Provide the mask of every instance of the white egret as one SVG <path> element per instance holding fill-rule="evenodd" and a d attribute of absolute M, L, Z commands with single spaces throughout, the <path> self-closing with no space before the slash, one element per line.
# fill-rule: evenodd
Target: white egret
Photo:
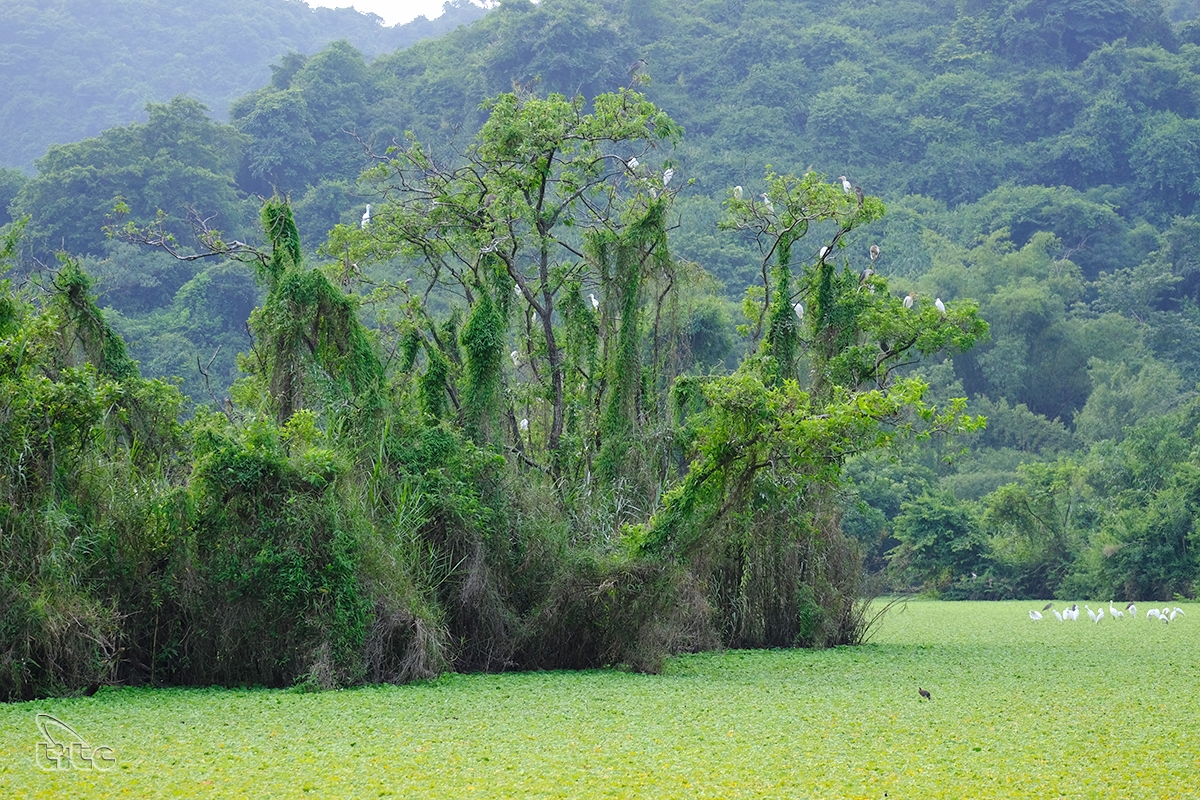
<path fill-rule="evenodd" d="M 1035 610 L 1030 610 L 1029 615 L 1031 620 L 1037 621 L 1042 619 L 1042 614 Z"/>
<path fill-rule="evenodd" d="M 1146 619 L 1159 618 L 1160 614 L 1159 610 L 1155 608 L 1150 608 L 1146 613 Z"/>
<path fill-rule="evenodd" d="M 911 309 L 913 306 L 916 294 L 915 292 L 911 292 L 903 299 L 903 304 L 906 309 Z"/>
<path fill-rule="evenodd" d="M 946 308 L 940 297 L 935 299 L 935 306 L 941 315 L 942 313 L 943 317 L 946 313 Z"/>
<path fill-rule="evenodd" d="M 1103 609 L 1099 609 L 1096 614 L 1095 622 L 1098 623 L 1104 618 L 1105 613 Z"/>
<path fill-rule="evenodd" d="M 371 205 L 367 204 L 364 212 L 361 218 L 361 228 L 365 229 L 369 226 L 370 222 L 370 211 Z"/>
<path fill-rule="evenodd" d="M 674 176 L 675 172 L 673 168 L 669 168 L 664 171 L 663 176 L 663 184 L 664 188 L 668 185 Z"/>
<path fill-rule="evenodd" d="M 1063 622 L 1063 616 L 1060 612 L 1056 610 L 1052 610 L 1052 612 L 1060 623 Z"/>
<path fill-rule="evenodd" d="M 522 418 L 518 424 L 520 431 L 528 431 L 529 427 L 529 422 L 527 418 Z"/>
<path fill-rule="evenodd" d="M 1131 618 L 1136 619 L 1136 605 L 1132 602 L 1127 604 L 1126 610 L 1130 613 Z"/>
<path fill-rule="evenodd" d="M 743 187 L 739 185 L 734 187 L 733 192 L 733 196 L 735 200 L 742 201 L 744 194 Z"/>
<path fill-rule="evenodd" d="M 762 193 L 761 196 L 763 200 L 763 203 L 766 209 L 770 213 L 774 213 L 774 208 L 773 204 L 769 198 L 767 193 Z"/>
<path fill-rule="evenodd" d="M 1109 612 L 1111 617 L 1115 619 L 1124 617 L 1124 613 L 1118 609 L 1117 610 L 1110 599 L 1109 608 Z"/>
<path fill-rule="evenodd" d="M 594 293 L 590 293 L 589 297 L 594 311 L 598 311 L 600 306 L 599 300 L 595 297 Z"/>
<path fill-rule="evenodd" d="M 819 257 L 823 260 L 827 256 L 831 249 L 827 246 L 823 246 L 819 252 Z"/>
<path fill-rule="evenodd" d="M 1099 620 L 1096 613 L 1090 609 L 1090 606 L 1084 605 L 1090 618 L 1094 622 L 1098 622 Z"/>
<path fill-rule="evenodd" d="M 880 254 L 880 248 L 876 245 L 871 245 L 869 249 L 870 260 L 873 262 L 876 261 Z"/>
<path fill-rule="evenodd" d="M 658 197 L 658 193 L 655 188 L 651 187 L 648 191 L 652 199 L 656 200 Z"/>
<path fill-rule="evenodd" d="M 1184 610 L 1176 606 L 1170 613 L 1170 620 L 1173 621 L 1177 615 L 1183 615 L 1185 614 Z"/>
<path fill-rule="evenodd" d="M 798 319 L 802 321 L 804 318 L 804 308 L 801 302 L 796 302 L 793 306 L 794 311 Z"/>
<path fill-rule="evenodd" d="M 520 367 L 519 352 L 518 350 L 514 350 L 510 352 L 510 357 L 515 367 Z"/>
<path fill-rule="evenodd" d="M 631 157 L 628 163 L 628 167 L 631 172 L 635 172 L 637 169 L 640 163 L 636 157 Z"/>
<path fill-rule="evenodd" d="M 853 192 L 853 186 L 846 176 L 842 175 L 839 179 L 842 183 L 843 191 L 849 194 Z"/>

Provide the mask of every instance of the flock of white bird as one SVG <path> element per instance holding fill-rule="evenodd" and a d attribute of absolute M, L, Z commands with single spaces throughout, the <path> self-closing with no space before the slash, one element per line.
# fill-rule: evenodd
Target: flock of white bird
<path fill-rule="evenodd" d="M 1043 620 L 1043 612 L 1050 611 L 1059 622 L 1079 620 L 1079 608 L 1076 603 L 1061 612 L 1053 608 L 1053 604 L 1049 603 L 1041 611 L 1029 610 L 1030 620 L 1037 621 Z M 1173 621 L 1180 615 L 1185 615 L 1184 610 L 1178 607 L 1165 606 L 1161 608 L 1150 608 L 1144 615 L 1144 619 L 1156 619 L 1166 623 Z M 1133 602 L 1127 604 L 1124 611 L 1118 608 L 1110 601 L 1107 615 L 1114 619 L 1124 618 L 1127 614 L 1132 619 L 1137 619 L 1137 607 Z M 1102 607 L 1094 612 L 1088 605 L 1083 606 L 1092 622 L 1099 623 L 1105 616 L 1105 611 Z"/>

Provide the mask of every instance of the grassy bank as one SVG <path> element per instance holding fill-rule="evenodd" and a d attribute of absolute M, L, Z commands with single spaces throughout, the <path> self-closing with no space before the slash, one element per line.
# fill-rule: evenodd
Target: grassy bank
<path fill-rule="evenodd" d="M 867 646 L 819 651 L 736 652 L 676 658 L 661 677 L 613 672 L 454 675 L 424 684 L 313 694 L 271 691 L 105 689 L 93 697 L 0 706 L 0 796 L 497 797 L 923 797 L 1198 797 L 1200 744 L 1200 605 L 1180 604 L 1188 613 L 1169 625 L 1143 619 L 1064 623 L 1030 620 L 1026 611 L 1042 604 L 912 602 L 890 614 Z M 112 747 L 112 769 L 42 771 L 36 763 L 36 712 L 53 713 L 94 747 Z M 931 692 L 931 701 L 918 697 L 918 685 Z"/>

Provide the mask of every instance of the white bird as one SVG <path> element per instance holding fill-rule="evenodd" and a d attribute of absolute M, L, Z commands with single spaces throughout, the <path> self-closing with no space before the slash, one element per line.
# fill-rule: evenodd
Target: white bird
<path fill-rule="evenodd" d="M 1176 615 L 1183 615 L 1185 614 L 1184 610 L 1176 606 L 1170 613 L 1170 620 L 1173 621 Z"/>
<path fill-rule="evenodd" d="M 1090 618 L 1094 622 L 1098 622 L 1099 620 L 1096 613 L 1090 609 L 1090 606 L 1084 605 Z"/>
<path fill-rule="evenodd" d="M 1056 610 L 1052 610 L 1052 612 L 1060 623 L 1063 622 L 1063 616 L 1060 612 Z"/>
<path fill-rule="evenodd" d="M 873 263 L 879 256 L 880 252 L 880 248 L 876 245 L 871 245 L 869 249 L 870 259 Z"/>
<path fill-rule="evenodd" d="M 801 302 L 796 302 L 793 306 L 794 311 L 798 319 L 802 321 L 804 318 L 804 308 Z"/>
<path fill-rule="evenodd" d="M 762 193 L 761 196 L 763 200 L 764 205 L 769 213 L 774 213 L 774 208 L 773 204 L 769 198 L 767 193 Z"/>
<path fill-rule="evenodd" d="M 1136 606 L 1132 601 L 1127 605 L 1126 610 L 1130 613 L 1131 618 L 1136 619 Z"/>
<path fill-rule="evenodd" d="M 935 299 L 935 306 L 940 313 L 944 316 L 946 313 L 946 308 L 940 297 Z"/>
<path fill-rule="evenodd" d="M 1031 620 L 1037 621 L 1042 619 L 1042 614 L 1035 610 L 1030 610 L 1029 615 Z"/>
<path fill-rule="evenodd" d="M 652 199 L 658 199 L 658 193 L 655 188 L 651 187 L 648 191 Z"/>
<path fill-rule="evenodd" d="M 663 176 L 663 184 L 664 188 L 668 185 L 674 176 L 675 172 L 673 168 L 669 168 L 664 171 Z"/>
<path fill-rule="evenodd" d="M 369 226 L 370 222 L 370 204 L 367 204 L 364 212 L 361 218 L 361 228 L 365 229 Z"/>
<path fill-rule="evenodd" d="M 522 290 L 518 284 L 514 284 L 514 291 L 515 295 L 519 298 L 523 296 Z"/>
<path fill-rule="evenodd" d="M 734 199 L 740 201 L 743 199 L 744 193 L 742 186 L 739 185 L 734 187 L 733 192 Z"/>
<path fill-rule="evenodd" d="M 1105 613 L 1103 609 L 1099 609 L 1096 614 L 1095 622 L 1098 623 L 1104 618 Z"/>
<path fill-rule="evenodd" d="M 912 309 L 916 293 L 911 291 L 903 300 L 903 304 L 906 309 Z"/>
<path fill-rule="evenodd" d="M 631 157 L 628 163 L 628 167 L 631 172 L 636 171 L 639 165 L 639 160 L 635 157 Z"/>
<path fill-rule="evenodd" d="M 1157 618 L 1160 616 L 1159 610 L 1155 608 L 1150 608 L 1146 613 L 1146 619 Z"/>
<path fill-rule="evenodd" d="M 529 422 L 527 418 L 522 418 L 518 424 L 521 431 L 528 431 L 529 427 Z"/>
<path fill-rule="evenodd" d="M 598 311 L 600 306 L 599 300 L 595 297 L 594 293 L 590 293 L 589 297 L 594 311 Z"/>
<path fill-rule="evenodd" d="M 1124 617 L 1124 613 L 1118 609 L 1117 610 L 1110 599 L 1109 610 L 1110 616 L 1115 619 Z"/>
<path fill-rule="evenodd" d="M 824 259 L 828 254 L 830 252 L 830 248 L 827 246 L 823 246 L 820 251 L 819 254 L 820 259 Z"/>
<path fill-rule="evenodd" d="M 853 186 L 846 176 L 842 175 L 839 179 L 842 183 L 842 187 L 846 193 L 853 193 Z"/>
<path fill-rule="evenodd" d="M 520 367 L 519 352 L 518 350 L 514 350 L 510 352 L 510 357 L 515 367 Z"/>

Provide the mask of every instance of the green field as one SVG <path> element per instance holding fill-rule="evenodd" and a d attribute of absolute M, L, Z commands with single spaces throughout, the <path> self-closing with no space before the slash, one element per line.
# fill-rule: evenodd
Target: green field
<path fill-rule="evenodd" d="M 1027 612 L 1041 603 L 943 603 L 919 600 L 893 610 L 867 646 L 819 651 L 734 652 L 674 658 L 660 677 L 610 671 L 448 676 L 420 685 L 372 687 L 318 694 L 255 690 L 103 690 L 95 697 L 0 706 L 0 797 L 681 797 L 1037 797 L 1200 797 L 1200 604 L 1181 604 L 1187 613 L 1169 625 L 1145 620 L 1030 621 Z M 52 713 L 94 747 L 111 747 L 114 764 L 109 771 L 38 768 L 36 712 Z M 918 696 L 918 685 L 932 692 L 928 702 Z"/>

